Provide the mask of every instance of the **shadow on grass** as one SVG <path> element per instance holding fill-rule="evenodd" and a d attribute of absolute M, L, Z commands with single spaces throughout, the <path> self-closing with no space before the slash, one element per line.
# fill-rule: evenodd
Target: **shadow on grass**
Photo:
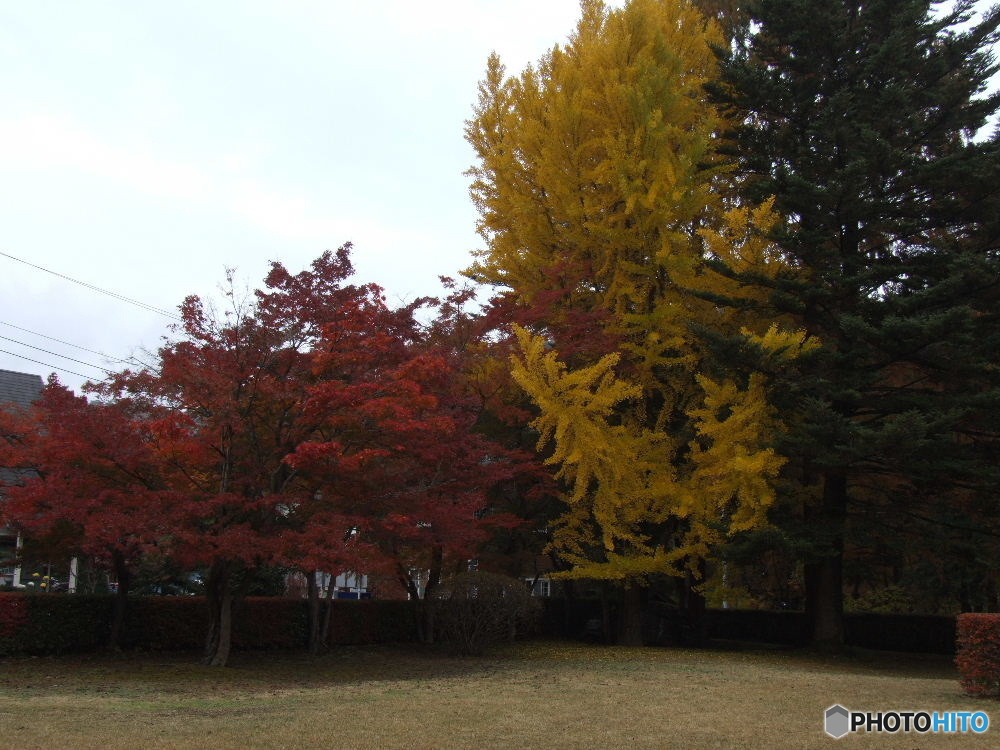
<path fill-rule="evenodd" d="M 276 693 L 325 687 L 390 682 L 424 682 L 451 678 L 489 680 L 529 663 L 537 668 L 613 662 L 622 670 L 649 665 L 672 672 L 701 671 L 723 671 L 739 663 L 779 670 L 840 673 L 873 673 L 906 679 L 956 679 L 956 673 L 950 656 L 905 654 L 855 649 L 838 655 L 820 654 L 801 649 L 769 647 L 765 644 L 718 642 L 703 650 L 666 647 L 632 648 L 543 640 L 506 645 L 483 657 L 458 657 L 440 648 L 411 645 L 343 646 L 316 658 L 304 652 L 235 652 L 227 669 L 201 666 L 198 653 L 144 652 L 6 658 L 0 662 L 0 693 L 20 695 L 85 694 L 112 695 L 126 691 L 133 695 L 187 694 L 193 691 L 219 694 L 247 691 Z"/>
<path fill-rule="evenodd" d="M 81 654 L 37 657 L 9 657 L 0 661 L 0 693 L 16 692 L 23 696 L 60 692 L 113 693 L 123 690 L 156 693 L 186 693 L 199 687 L 224 692 L 230 690 L 281 691 L 362 683 L 478 677 L 487 678 L 505 669 L 504 659 L 458 657 L 443 649 L 410 645 L 381 645 L 377 646 L 341 646 L 326 654 L 314 657 L 304 652 L 235 652 L 226 668 L 208 667 L 199 663 L 200 654 L 195 652 L 136 652 Z"/>
<path fill-rule="evenodd" d="M 958 679 L 953 656 L 941 654 L 919 654 L 903 652 L 882 651 L 846 646 L 842 652 L 834 653 L 803 647 L 754 642 L 713 639 L 705 650 L 726 653 L 752 654 L 767 659 L 772 659 L 776 665 L 786 663 L 803 667 L 850 672 L 875 672 L 883 675 L 905 678 Z"/>

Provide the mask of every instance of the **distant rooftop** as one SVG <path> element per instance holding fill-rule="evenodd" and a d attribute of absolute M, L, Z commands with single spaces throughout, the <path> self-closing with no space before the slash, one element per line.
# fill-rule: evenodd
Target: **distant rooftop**
<path fill-rule="evenodd" d="M 27 407 L 38 398 L 43 386 L 43 381 L 40 375 L 17 372 L 0 369 L 0 405 L 4 404 L 13 403 L 19 406 Z"/>

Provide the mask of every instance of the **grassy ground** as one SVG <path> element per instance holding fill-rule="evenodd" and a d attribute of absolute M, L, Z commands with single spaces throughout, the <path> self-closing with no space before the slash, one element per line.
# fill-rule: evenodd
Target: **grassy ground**
<path fill-rule="evenodd" d="M 86 656 L 0 660 L 0 748 L 807 748 L 814 747 L 867 748 L 1000 747 L 999 704 L 962 698 L 951 663 L 946 658 L 875 655 L 823 658 L 782 651 L 637 649 L 536 642 L 516 645 L 484 658 L 464 659 L 399 647 L 344 649 L 316 660 L 289 654 L 237 654 L 230 669 L 198 667 L 192 655 Z M 855 710 L 985 710 L 996 724 L 985 735 L 850 735 L 836 742 L 822 733 L 822 712 L 836 701 Z"/>

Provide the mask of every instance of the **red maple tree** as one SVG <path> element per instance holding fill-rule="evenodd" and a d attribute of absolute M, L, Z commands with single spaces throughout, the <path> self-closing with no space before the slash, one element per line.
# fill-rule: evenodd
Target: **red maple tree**
<path fill-rule="evenodd" d="M 31 411 L 0 414 L 1 432 L 8 437 L 0 446 L 0 465 L 24 467 L 16 483 L 3 489 L 6 501 L 1 508 L 6 521 L 37 540 L 59 536 L 64 553 L 86 555 L 112 571 L 119 585 L 109 644 L 118 647 L 130 581 L 135 566 L 152 551 L 164 551 L 172 535 L 166 512 L 179 498 L 164 480 L 149 424 L 136 416 L 129 401 L 103 403 L 76 396 L 52 378 Z"/>

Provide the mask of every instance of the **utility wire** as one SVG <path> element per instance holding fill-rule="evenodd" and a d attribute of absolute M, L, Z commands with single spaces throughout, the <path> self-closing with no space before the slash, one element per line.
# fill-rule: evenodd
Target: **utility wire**
<path fill-rule="evenodd" d="M 134 364 L 139 361 L 134 357 L 130 360 L 121 359 L 104 353 L 99 351 L 86 348 L 61 339 L 57 338 L 10 323 L 6 321 L 0 320 L 0 325 L 4 325 L 53 341 L 100 356 L 106 359 L 126 364 Z"/>
<path fill-rule="evenodd" d="M 58 357 L 62 358 L 100 370 L 110 375 L 115 373 L 112 371 L 102 367 L 55 352 L 4 336 L 0 336 L 0 340 L 8 341 Z"/>
<path fill-rule="evenodd" d="M 29 357 L 11 352 L 6 350 L 0 349 L 0 353 L 6 354 L 54 369 L 65 373 L 72 374 L 85 379 L 86 380 L 90 380 L 91 376 L 86 375 L 60 367 L 36 360 Z"/>
<path fill-rule="evenodd" d="M 30 262 L 4 252 L 0 250 L 0 255 L 28 266 L 37 269 L 82 286 L 91 290 L 101 293 L 144 309 L 179 321 L 184 321 L 178 315 L 152 305 L 96 286 L 76 279 Z"/>

